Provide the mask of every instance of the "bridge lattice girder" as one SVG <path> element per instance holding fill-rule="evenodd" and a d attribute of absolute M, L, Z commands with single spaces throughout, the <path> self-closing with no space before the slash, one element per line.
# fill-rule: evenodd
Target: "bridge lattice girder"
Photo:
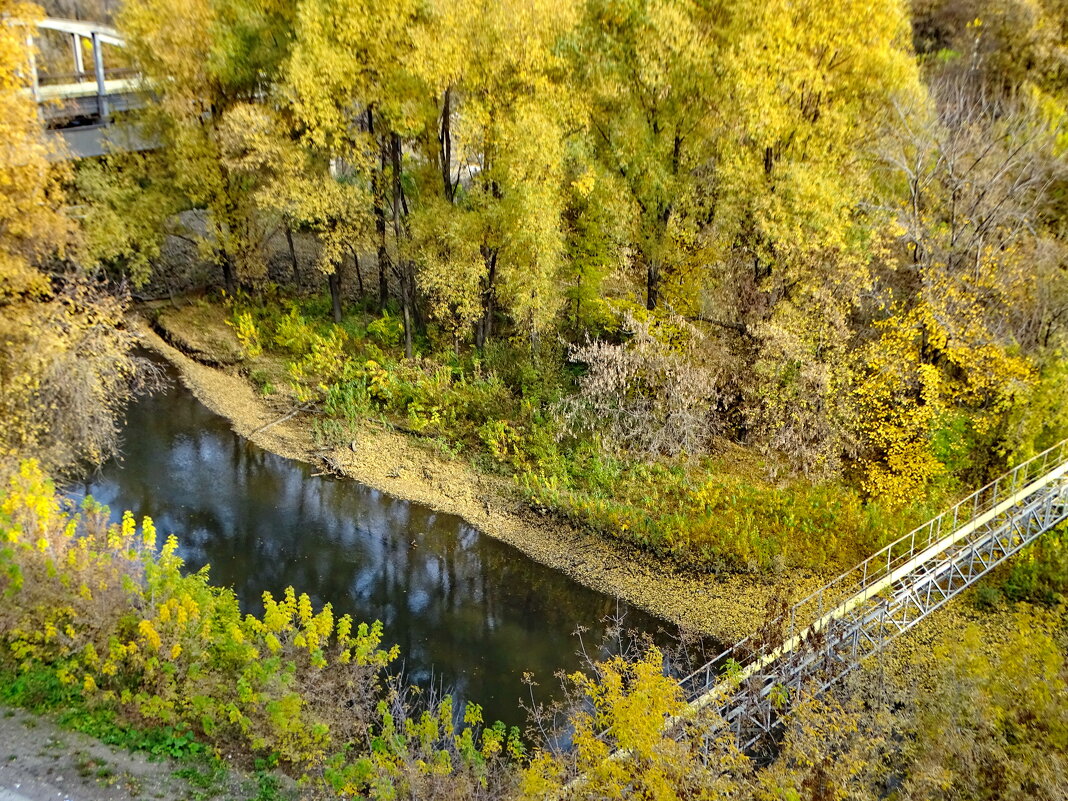
<path fill-rule="evenodd" d="M 1063 442 L 1009 472 L 919 528 L 896 541 L 808 597 L 683 680 L 693 711 L 712 706 L 731 729 L 740 747 L 749 748 L 776 729 L 790 700 L 807 690 L 824 691 L 845 676 L 866 657 L 876 653 L 1044 533 L 1068 519 L 1068 442 Z"/>

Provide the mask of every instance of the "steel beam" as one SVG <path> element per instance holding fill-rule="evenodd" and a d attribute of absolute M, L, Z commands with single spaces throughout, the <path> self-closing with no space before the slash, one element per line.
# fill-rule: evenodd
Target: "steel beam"
<path fill-rule="evenodd" d="M 94 66 L 97 88 L 98 115 L 101 121 L 106 123 L 109 117 L 108 99 L 107 95 L 101 38 L 97 31 L 93 31 L 90 38 L 93 52 Z"/>

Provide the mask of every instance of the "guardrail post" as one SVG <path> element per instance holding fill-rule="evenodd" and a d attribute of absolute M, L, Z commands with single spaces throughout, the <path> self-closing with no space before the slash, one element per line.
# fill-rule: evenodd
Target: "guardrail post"
<path fill-rule="evenodd" d="M 101 122 L 107 122 L 109 117 L 109 113 L 105 82 L 105 77 L 103 61 L 102 45 L 96 32 L 92 32 L 91 39 L 97 88 L 98 112 Z"/>
<path fill-rule="evenodd" d="M 74 63 L 77 82 L 83 82 L 85 75 L 84 55 L 82 48 L 81 36 L 77 33 L 71 34 Z"/>
<path fill-rule="evenodd" d="M 39 76 L 36 61 L 36 49 L 33 37 L 31 33 L 27 33 L 26 39 L 29 73 L 32 95 L 35 102 L 40 102 L 40 93 Z"/>

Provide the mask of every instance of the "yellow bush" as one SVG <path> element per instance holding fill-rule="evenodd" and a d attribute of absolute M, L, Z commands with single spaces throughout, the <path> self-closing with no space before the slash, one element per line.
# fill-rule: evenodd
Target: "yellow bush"
<path fill-rule="evenodd" d="M 104 703 L 113 700 L 140 720 L 187 729 L 220 743 L 238 742 L 307 769 L 323 764 L 336 740 L 347 741 L 354 734 L 344 718 L 360 719 L 359 711 L 340 708 L 334 688 L 371 698 L 381 670 L 398 656 L 398 649 L 381 650 L 381 624 L 354 626 L 348 615 L 336 620 L 329 605 L 316 612 L 308 596 L 288 588 L 279 602 L 266 593 L 264 616 L 242 615 L 232 591 L 209 585 L 206 571 L 184 576 L 173 536 L 156 552 L 153 522 L 146 518 L 139 531 L 131 514 L 125 514 L 120 524 L 107 524 L 104 510 L 88 505 L 80 516 L 64 512 L 52 487 L 34 462 L 25 462 L 0 501 L 0 525 L 4 546 L 0 552 L 0 589 L 10 598 L 0 609 L 0 661 L 22 670 L 51 669 L 61 681 Z"/>
<path fill-rule="evenodd" d="M 262 347 L 258 327 L 251 313 L 246 311 L 235 313 L 233 319 L 227 323 L 232 327 L 246 357 L 254 358 L 262 354 Z"/>
<path fill-rule="evenodd" d="M 684 798 L 729 798 L 739 789 L 728 776 L 744 768 L 747 762 L 722 726 L 713 726 L 701 715 L 689 716 L 679 683 L 663 675 L 663 654 L 652 646 L 636 662 L 617 656 L 596 665 L 594 675 L 575 673 L 567 678 L 589 709 L 573 713 L 568 718 L 574 729 L 572 754 L 538 753 L 523 775 L 522 797 L 532 799 L 581 798 L 652 798 L 673 801 Z M 676 720 L 687 731 L 688 736 L 668 730 L 667 721 Z"/>

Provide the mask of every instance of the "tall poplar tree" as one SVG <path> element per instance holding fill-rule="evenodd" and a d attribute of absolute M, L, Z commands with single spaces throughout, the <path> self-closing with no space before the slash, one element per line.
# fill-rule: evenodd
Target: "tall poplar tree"
<path fill-rule="evenodd" d="M 391 272 L 397 286 L 404 324 L 406 352 L 411 356 L 417 294 L 411 250 L 403 174 L 405 137 L 423 128 L 425 101 L 413 92 L 414 82 L 407 67 L 413 50 L 411 35 L 420 5 L 411 0 L 377 3 L 366 0 L 301 0 L 296 13 L 293 52 L 286 66 L 286 92 L 310 145 L 324 153 L 327 159 L 342 163 L 352 179 L 369 185 L 378 261 L 380 304 L 385 305 Z"/>
<path fill-rule="evenodd" d="M 838 471 L 842 456 L 856 455 L 856 410 L 849 383 L 856 320 L 872 291 L 877 260 L 889 258 L 894 234 L 885 207 L 886 189 L 876 181 L 880 142 L 900 105 L 916 102 L 924 93 L 912 53 L 907 8 L 903 0 L 849 0 L 829 5 L 818 0 L 739 3 L 729 65 L 732 77 L 731 133 L 721 159 L 720 190 L 726 200 L 720 207 L 714 235 L 722 242 L 720 280 L 707 285 L 706 305 L 739 327 L 756 365 L 748 392 L 748 426 L 757 439 L 789 457 L 793 465 L 815 475 Z"/>
<path fill-rule="evenodd" d="M 694 0 L 589 0 L 572 46 L 573 80 L 585 90 L 594 151 L 631 203 L 633 262 L 643 286 L 645 307 L 655 309 L 693 266 L 695 235 L 715 209 L 708 179 L 715 166 L 717 134 L 723 123 L 728 74 L 723 68 L 732 26 L 732 10 L 728 2 L 698 2 Z"/>
<path fill-rule="evenodd" d="M 475 345 L 482 346 L 492 335 L 495 316 L 503 311 L 536 338 L 560 307 L 556 276 L 563 256 L 560 197 L 565 86 L 551 74 L 559 69 L 552 47 L 569 23 L 570 4 L 551 0 L 534 3 L 444 0 L 428 3 L 349 4 L 326 0 L 304 0 L 299 7 L 296 43 L 288 70 L 288 91 L 310 141 L 342 161 L 371 185 L 382 289 L 387 268 L 392 271 L 399 293 L 409 353 L 422 297 L 430 298 L 430 311 L 458 343 L 463 329 L 473 324 Z"/>
<path fill-rule="evenodd" d="M 422 232 L 419 255 L 423 279 L 438 315 L 455 331 L 465 323 L 474 325 L 474 344 L 481 348 L 493 335 L 496 315 L 504 313 L 529 339 L 536 339 L 553 321 L 562 301 L 559 283 L 565 255 L 563 222 L 565 138 L 578 122 L 571 86 L 567 83 L 558 44 L 577 21 L 572 3 L 555 0 L 489 2 L 485 0 L 437 0 L 417 36 L 417 74 L 436 99 L 434 136 L 423 135 L 417 140 L 425 145 L 421 162 L 434 165 L 421 182 L 418 229 Z"/>

